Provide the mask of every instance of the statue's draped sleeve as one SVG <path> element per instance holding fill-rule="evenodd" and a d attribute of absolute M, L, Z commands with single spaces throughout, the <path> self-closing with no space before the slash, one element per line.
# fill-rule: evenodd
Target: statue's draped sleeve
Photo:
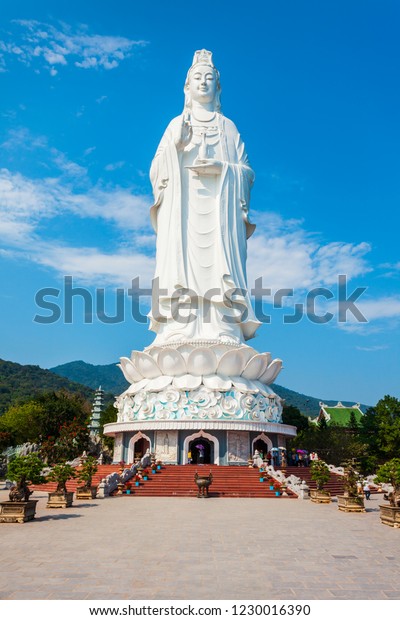
<path fill-rule="evenodd" d="M 155 202 L 150 210 L 151 223 L 157 235 L 157 256 L 155 277 L 159 279 L 161 287 L 165 286 L 180 287 L 186 286 L 182 240 L 181 178 L 180 157 L 173 138 L 174 125 L 181 123 L 181 117 L 177 117 L 171 121 L 165 132 L 159 145 L 151 166 L 150 175 Z"/>

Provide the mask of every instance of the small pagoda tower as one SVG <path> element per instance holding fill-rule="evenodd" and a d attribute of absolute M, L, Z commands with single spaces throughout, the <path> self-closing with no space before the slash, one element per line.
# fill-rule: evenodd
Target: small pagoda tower
<path fill-rule="evenodd" d="M 91 412 L 91 416 L 89 424 L 90 437 L 98 436 L 100 431 L 100 417 L 102 412 L 104 408 L 104 392 L 100 385 L 99 388 L 96 390 Z"/>

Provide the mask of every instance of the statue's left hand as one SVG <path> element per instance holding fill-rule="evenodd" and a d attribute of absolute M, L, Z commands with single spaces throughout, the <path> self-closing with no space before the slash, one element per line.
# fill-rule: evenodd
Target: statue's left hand
<path fill-rule="evenodd" d="M 221 174 L 222 168 L 222 162 L 218 160 L 214 159 L 196 159 L 193 165 L 189 168 L 199 175 L 217 175 Z"/>

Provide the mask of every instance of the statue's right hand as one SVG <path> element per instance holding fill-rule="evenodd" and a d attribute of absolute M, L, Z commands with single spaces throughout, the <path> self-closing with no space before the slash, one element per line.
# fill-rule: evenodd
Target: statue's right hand
<path fill-rule="evenodd" d="M 182 124 L 178 130 L 177 135 L 175 139 L 175 144 L 179 150 L 183 150 L 191 141 L 193 133 L 189 115 L 185 115 L 182 119 Z"/>

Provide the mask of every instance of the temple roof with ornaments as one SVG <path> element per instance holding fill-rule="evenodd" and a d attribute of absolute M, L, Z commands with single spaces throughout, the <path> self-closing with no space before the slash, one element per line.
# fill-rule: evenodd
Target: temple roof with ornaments
<path fill-rule="evenodd" d="M 316 423 L 320 422 L 324 417 L 328 425 L 333 424 L 343 426 L 345 427 L 349 425 L 352 413 L 353 413 L 358 424 L 361 420 L 364 414 L 360 408 L 360 403 L 357 403 L 351 406 L 345 406 L 340 401 L 334 406 L 328 405 L 320 401 L 320 411 L 318 417 L 313 421 Z"/>

